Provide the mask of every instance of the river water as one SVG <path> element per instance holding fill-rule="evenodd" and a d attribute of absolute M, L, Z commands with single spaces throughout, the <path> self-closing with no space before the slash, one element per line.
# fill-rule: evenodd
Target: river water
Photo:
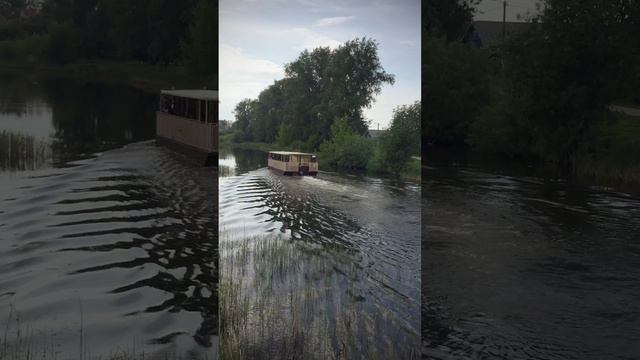
<path fill-rule="evenodd" d="M 221 337 L 223 354 L 238 354 L 246 359 L 261 356 L 280 358 L 402 358 L 410 359 L 420 357 L 420 185 L 378 178 L 322 172 L 316 177 L 284 177 L 266 168 L 266 153 L 250 150 L 234 150 L 220 152 L 220 177 L 221 277 Z"/>
<path fill-rule="evenodd" d="M 42 354 L 47 358 L 90 358 L 123 353 L 131 357 L 144 353 L 147 357 L 173 355 L 191 358 L 215 358 L 217 339 L 217 174 L 213 169 L 200 167 L 177 154 L 154 145 L 156 96 L 128 87 L 70 81 L 15 78 L 4 76 L 0 85 L 0 322 L 2 330 L 2 357 L 23 358 L 26 352 Z"/>
<path fill-rule="evenodd" d="M 422 227 L 423 241 L 422 264 L 423 358 L 439 359 L 634 359 L 640 355 L 640 196 L 601 187 L 578 186 L 559 180 L 551 180 L 529 174 L 525 171 L 489 170 L 472 162 L 441 161 L 434 155 L 423 170 Z"/>

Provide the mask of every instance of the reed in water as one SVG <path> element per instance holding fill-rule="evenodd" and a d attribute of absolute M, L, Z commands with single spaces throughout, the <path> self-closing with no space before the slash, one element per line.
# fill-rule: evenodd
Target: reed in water
<path fill-rule="evenodd" d="M 0 130 L 0 170 L 20 171 L 29 170 L 33 170 L 39 168 L 46 163 L 49 153 L 49 144 L 43 140 L 31 135 L 26 135 L 7 130 Z"/>

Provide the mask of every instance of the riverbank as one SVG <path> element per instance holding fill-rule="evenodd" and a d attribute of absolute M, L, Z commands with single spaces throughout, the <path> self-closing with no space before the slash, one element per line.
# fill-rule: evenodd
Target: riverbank
<path fill-rule="evenodd" d="M 287 146 L 278 146 L 280 145 L 261 142 L 245 142 L 237 143 L 232 141 L 230 134 L 220 136 L 220 148 L 233 148 L 247 150 L 256 150 L 265 152 L 274 151 L 301 151 L 300 149 Z M 405 171 L 399 175 L 399 178 L 404 181 L 413 182 L 421 182 L 421 159 L 417 157 L 412 157 L 409 161 Z M 328 169 L 336 172 L 337 170 L 323 163 L 322 154 L 318 153 L 319 164 L 321 169 Z M 362 174 L 372 175 L 389 177 L 393 175 L 388 173 L 375 173 L 368 171 L 353 171 Z"/>
<path fill-rule="evenodd" d="M 58 78 L 68 78 L 79 81 L 86 81 L 125 85 L 148 91 L 157 92 L 162 89 L 179 88 L 202 88 L 217 89 L 217 78 L 202 78 L 192 75 L 186 67 L 174 65 L 163 66 L 131 61 L 83 61 L 66 64 L 22 64 L 0 63 L 0 73 L 7 73 L 18 74 L 33 77 Z"/>

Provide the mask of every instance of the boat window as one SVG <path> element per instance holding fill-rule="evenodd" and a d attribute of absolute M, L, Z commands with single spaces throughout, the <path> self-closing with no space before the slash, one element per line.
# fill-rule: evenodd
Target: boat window
<path fill-rule="evenodd" d="M 206 103 L 208 108 L 207 115 L 207 122 L 209 123 L 215 123 L 218 117 L 217 110 L 218 110 L 217 105 L 214 101 L 207 101 Z"/>
<path fill-rule="evenodd" d="M 285 162 L 289 162 L 289 157 L 290 156 L 286 155 L 285 154 L 283 162 L 284 161 Z"/>
<path fill-rule="evenodd" d="M 314 163 L 317 162 L 317 157 L 315 155 L 311 155 L 310 162 Z"/>
<path fill-rule="evenodd" d="M 198 101 L 199 113 L 199 119 L 201 122 L 205 122 L 206 118 L 206 102 L 202 100 L 200 100 Z"/>

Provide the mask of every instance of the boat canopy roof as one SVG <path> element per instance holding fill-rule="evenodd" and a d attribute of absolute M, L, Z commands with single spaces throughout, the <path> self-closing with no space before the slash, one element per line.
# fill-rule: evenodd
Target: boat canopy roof
<path fill-rule="evenodd" d="M 196 89 L 181 89 L 179 90 L 161 90 L 161 95 L 168 95 L 186 98 L 209 101 L 212 100 L 217 101 L 219 100 L 218 95 L 218 91 L 214 90 Z"/>
<path fill-rule="evenodd" d="M 271 151 L 268 153 L 272 154 L 289 155 L 306 155 L 315 156 L 315 154 L 309 153 L 298 152 L 282 151 Z"/>

